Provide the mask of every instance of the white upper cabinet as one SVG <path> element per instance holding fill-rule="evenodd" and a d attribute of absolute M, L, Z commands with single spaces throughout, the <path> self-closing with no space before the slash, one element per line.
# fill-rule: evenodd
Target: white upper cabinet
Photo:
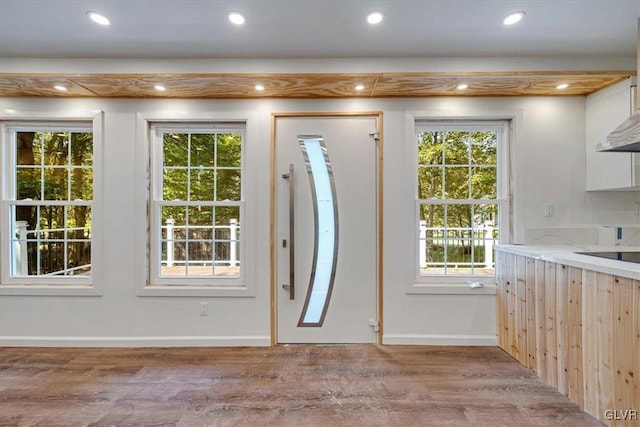
<path fill-rule="evenodd" d="M 586 191 L 607 190 L 631 190 L 640 191 L 640 153 L 626 153 L 600 152 L 596 151 L 596 145 L 600 142 L 623 121 L 631 115 L 633 110 L 636 85 L 635 78 L 631 78 L 587 96 L 586 103 Z"/>

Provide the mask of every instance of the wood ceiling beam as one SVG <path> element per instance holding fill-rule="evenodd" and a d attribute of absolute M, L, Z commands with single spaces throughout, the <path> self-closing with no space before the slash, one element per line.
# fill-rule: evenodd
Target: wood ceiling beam
<path fill-rule="evenodd" d="M 551 71 L 481 72 L 359 73 L 315 73 L 293 74 L 272 73 L 258 74 L 34 74 L 16 74 L 0 73 L 0 97 L 91 97 L 114 98 L 182 98 L 221 99 L 257 98 L 335 98 L 368 97 L 377 98 L 394 97 L 469 96 L 550 96 L 585 95 L 635 75 L 635 70 L 617 71 Z M 563 82 L 571 84 L 567 89 L 557 90 L 556 85 Z M 53 89 L 55 85 L 64 85 L 68 89 L 65 93 Z M 460 83 L 467 83 L 468 89 L 461 91 L 455 88 Z M 263 92 L 255 91 L 254 86 L 259 83 L 266 87 Z M 166 91 L 158 92 L 153 87 L 159 84 L 166 86 Z M 356 83 L 366 85 L 362 93 L 355 90 Z"/>

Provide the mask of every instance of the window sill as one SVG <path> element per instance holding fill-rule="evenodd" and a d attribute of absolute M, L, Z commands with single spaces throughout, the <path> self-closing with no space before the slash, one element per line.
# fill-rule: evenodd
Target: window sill
<path fill-rule="evenodd" d="M 441 284 L 420 283 L 416 283 L 407 290 L 406 294 L 413 295 L 421 294 L 436 295 L 495 295 L 497 292 L 497 286 L 493 283 L 485 283 L 483 288 L 470 288 L 469 285 L 461 283 Z"/>
<path fill-rule="evenodd" d="M 255 297 L 254 289 L 243 286 L 199 286 L 171 285 L 153 285 L 151 286 L 146 286 L 138 291 L 137 295 L 143 297 L 231 297 Z"/>
<path fill-rule="evenodd" d="M 95 287 L 83 285 L 0 285 L 0 296 L 86 296 L 93 297 L 103 295 Z"/>

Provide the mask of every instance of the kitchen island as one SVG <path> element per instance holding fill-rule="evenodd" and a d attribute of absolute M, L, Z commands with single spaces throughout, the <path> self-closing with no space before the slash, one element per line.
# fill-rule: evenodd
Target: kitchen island
<path fill-rule="evenodd" d="M 638 251 L 639 247 L 551 246 L 502 245 L 496 248 L 497 313 L 498 344 L 502 349 L 607 425 L 640 426 L 640 264 L 594 257 L 574 252 L 611 250 L 622 251 Z"/>

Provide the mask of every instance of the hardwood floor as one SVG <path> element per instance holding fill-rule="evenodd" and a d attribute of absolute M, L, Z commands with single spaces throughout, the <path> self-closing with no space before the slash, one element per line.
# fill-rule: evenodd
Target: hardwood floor
<path fill-rule="evenodd" d="M 581 411 L 577 405 L 542 381 L 497 347 L 447 347 L 346 345 L 323 346 L 292 345 L 273 348 L 142 348 L 123 349 L 85 348 L 0 348 L 0 426 L 258 426 L 562 426 L 602 426 L 600 422 Z"/>

